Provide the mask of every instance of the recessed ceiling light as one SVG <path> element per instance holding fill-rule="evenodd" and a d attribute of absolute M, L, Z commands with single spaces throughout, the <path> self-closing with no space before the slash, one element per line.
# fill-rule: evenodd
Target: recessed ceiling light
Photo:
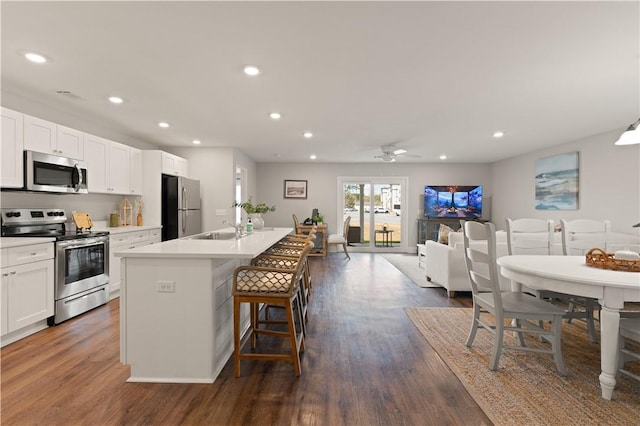
<path fill-rule="evenodd" d="M 281 114 L 277 112 L 273 112 L 269 115 L 271 119 L 277 120 L 281 118 Z"/>
<path fill-rule="evenodd" d="M 496 131 L 493 133 L 493 137 L 496 138 L 502 138 L 504 136 L 504 132 L 500 131 Z"/>
<path fill-rule="evenodd" d="M 260 74 L 261 72 L 261 70 L 255 66 L 251 65 L 249 65 L 244 67 L 244 73 L 249 76 L 256 76 Z"/>
<path fill-rule="evenodd" d="M 24 56 L 30 61 L 36 63 L 43 63 L 47 62 L 47 59 L 42 55 L 36 53 L 30 52 L 24 54 Z"/>
<path fill-rule="evenodd" d="M 312 160 L 314 160 L 318 157 L 314 154 L 311 154 L 309 158 Z"/>
<path fill-rule="evenodd" d="M 304 135 L 303 136 L 308 139 L 313 137 L 313 134 L 310 132 L 306 132 L 302 134 Z"/>
<path fill-rule="evenodd" d="M 158 123 L 159 127 L 163 128 L 167 128 L 171 126 L 168 123 L 164 122 L 160 122 Z"/>
<path fill-rule="evenodd" d="M 119 97 L 115 96 L 112 96 L 108 98 L 110 102 L 115 104 L 119 104 L 123 103 L 123 99 Z"/>
<path fill-rule="evenodd" d="M 443 154 L 442 156 L 441 154 L 439 158 L 442 160 L 448 159 L 447 158 L 447 156 Z"/>
<path fill-rule="evenodd" d="M 198 140 L 193 140 L 192 143 L 198 145 L 202 143 Z"/>

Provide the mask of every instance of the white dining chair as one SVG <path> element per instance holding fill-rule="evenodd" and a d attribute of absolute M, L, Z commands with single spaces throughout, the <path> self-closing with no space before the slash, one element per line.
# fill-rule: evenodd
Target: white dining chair
<path fill-rule="evenodd" d="M 554 220 L 547 220 L 531 218 L 514 219 L 506 218 L 508 251 L 510 255 L 525 254 L 536 255 L 552 255 L 554 224 Z M 596 300 L 548 290 L 535 291 L 536 296 L 548 300 L 556 300 L 566 306 L 565 318 L 569 323 L 573 319 L 581 319 L 586 321 L 588 335 L 591 342 L 597 341 L 594 313 L 599 307 Z"/>
<path fill-rule="evenodd" d="M 608 243 L 611 225 L 609 220 L 578 219 L 569 221 L 561 219 L 562 245 L 564 255 L 585 255 L 591 248 L 600 248 L 606 252 L 608 247 Z"/>
<path fill-rule="evenodd" d="M 628 339 L 634 342 L 638 345 L 640 345 L 640 312 L 635 312 L 634 316 L 630 314 L 628 318 L 624 318 L 620 320 L 620 344 L 618 360 L 618 373 L 625 375 L 634 379 L 640 382 L 640 375 L 637 374 L 626 368 L 626 363 L 631 361 L 640 362 L 640 353 L 638 350 L 634 350 L 626 344 L 625 339 Z"/>
<path fill-rule="evenodd" d="M 562 243 L 563 255 L 577 255 L 584 256 L 591 248 L 600 248 L 606 252 L 608 248 L 609 236 L 611 228 L 611 224 L 609 220 L 578 219 L 570 221 L 562 219 L 561 221 Z M 580 312 L 580 309 L 575 305 L 580 305 L 584 307 L 584 312 L 590 312 L 593 317 L 593 311 L 599 311 L 600 307 L 597 299 L 587 298 L 576 298 L 569 306 L 570 310 L 576 312 Z M 592 342 L 596 341 L 595 327 L 588 323 L 590 339 Z M 571 318 L 568 318 L 568 322 L 571 322 Z"/>
<path fill-rule="evenodd" d="M 330 247 L 333 245 L 342 245 L 344 252 L 348 259 L 351 259 L 347 249 L 348 238 L 348 234 L 351 216 L 347 216 L 343 224 L 342 234 L 330 234 L 327 239 L 327 243 Z"/>
<path fill-rule="evenodd" d="M 559 374 L 565 377 L 566 369 L 562 358 L 561 345 L 561 330 L 564 311 L 550 303 L 524 292 L 502 292 L 499 284 L 496 260 L 496 247 L 495 228 L 492 223 L 481 223 L 467 220 L 463 223 L 464 257 L 472 289 L 473 303 L 473 320 L 471 329 L 466 342 L 466 347 L 472 347 L 478 328 L 482 328 L 494 334 L 493 350 L 489 366 L 490 370 L 497 370 L 502 349 L 511 349 L 552 354 Z M 525 333 L 543 336 L 552 344 L 550 349 L 527 347 L 524 338 Z M 512 331 L 517 334 L 520 346 L 504 344 L 504 331 Z M 480 315 L 484 313 L 490 314 L 495 318 L 492 324 Z M 541 321 L 550 323 L 550 329 L 545 329 L 539 325 Z"/>

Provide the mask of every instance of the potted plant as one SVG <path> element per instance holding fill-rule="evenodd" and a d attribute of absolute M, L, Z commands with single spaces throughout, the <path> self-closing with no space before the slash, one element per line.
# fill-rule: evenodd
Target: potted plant
<path fill-rule="evenodd" d="M 324 215 L 319 213 L 312 219 L 318 224 L 322 224 L 324 221 Z"/>
<path fill-rule="evenodd" d="M 249 196 L 247 201 L 239 203 L 235 200 L 231 207 L 239 207 L 243 209 L 251 219 L 253 224 L 253 228 L 256 230 L 262 229 L 264 222 L 262 214 L 275 211 L 276 207 L 275 206 L 269 206 L 263 202 L 259 202 L 254 204 L 252 200 L 252 196 Z"/>

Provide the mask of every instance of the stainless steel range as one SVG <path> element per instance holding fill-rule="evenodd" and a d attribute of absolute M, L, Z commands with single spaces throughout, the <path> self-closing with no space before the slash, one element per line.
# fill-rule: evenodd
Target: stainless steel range
<path fill-rule="evenodd" d="M 109 232 L 94 232 L 90 230 L 68 231 L 66 227 L 67 217 L 63 209 L 18 209 L 4 208 L 0 210 L 2 220 L 1 233 L 2 237 L 46 237 L 55 238 L 55 315 L 49 319 L 49 324 L 57 324 L 106 303 L 109 298 L 108 277 L 109 263 Z"/>

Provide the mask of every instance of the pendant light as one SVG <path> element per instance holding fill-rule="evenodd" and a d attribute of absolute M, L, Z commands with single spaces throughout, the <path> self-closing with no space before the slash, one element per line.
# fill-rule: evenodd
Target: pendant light
<path fill-rule="evenodd" d="M 615 145 L 625 145 L 640 144 L 640 131 L 637 130 L 640 124 L 640 118 L 635 123 L 631 124 L 615 143 Z"/>

